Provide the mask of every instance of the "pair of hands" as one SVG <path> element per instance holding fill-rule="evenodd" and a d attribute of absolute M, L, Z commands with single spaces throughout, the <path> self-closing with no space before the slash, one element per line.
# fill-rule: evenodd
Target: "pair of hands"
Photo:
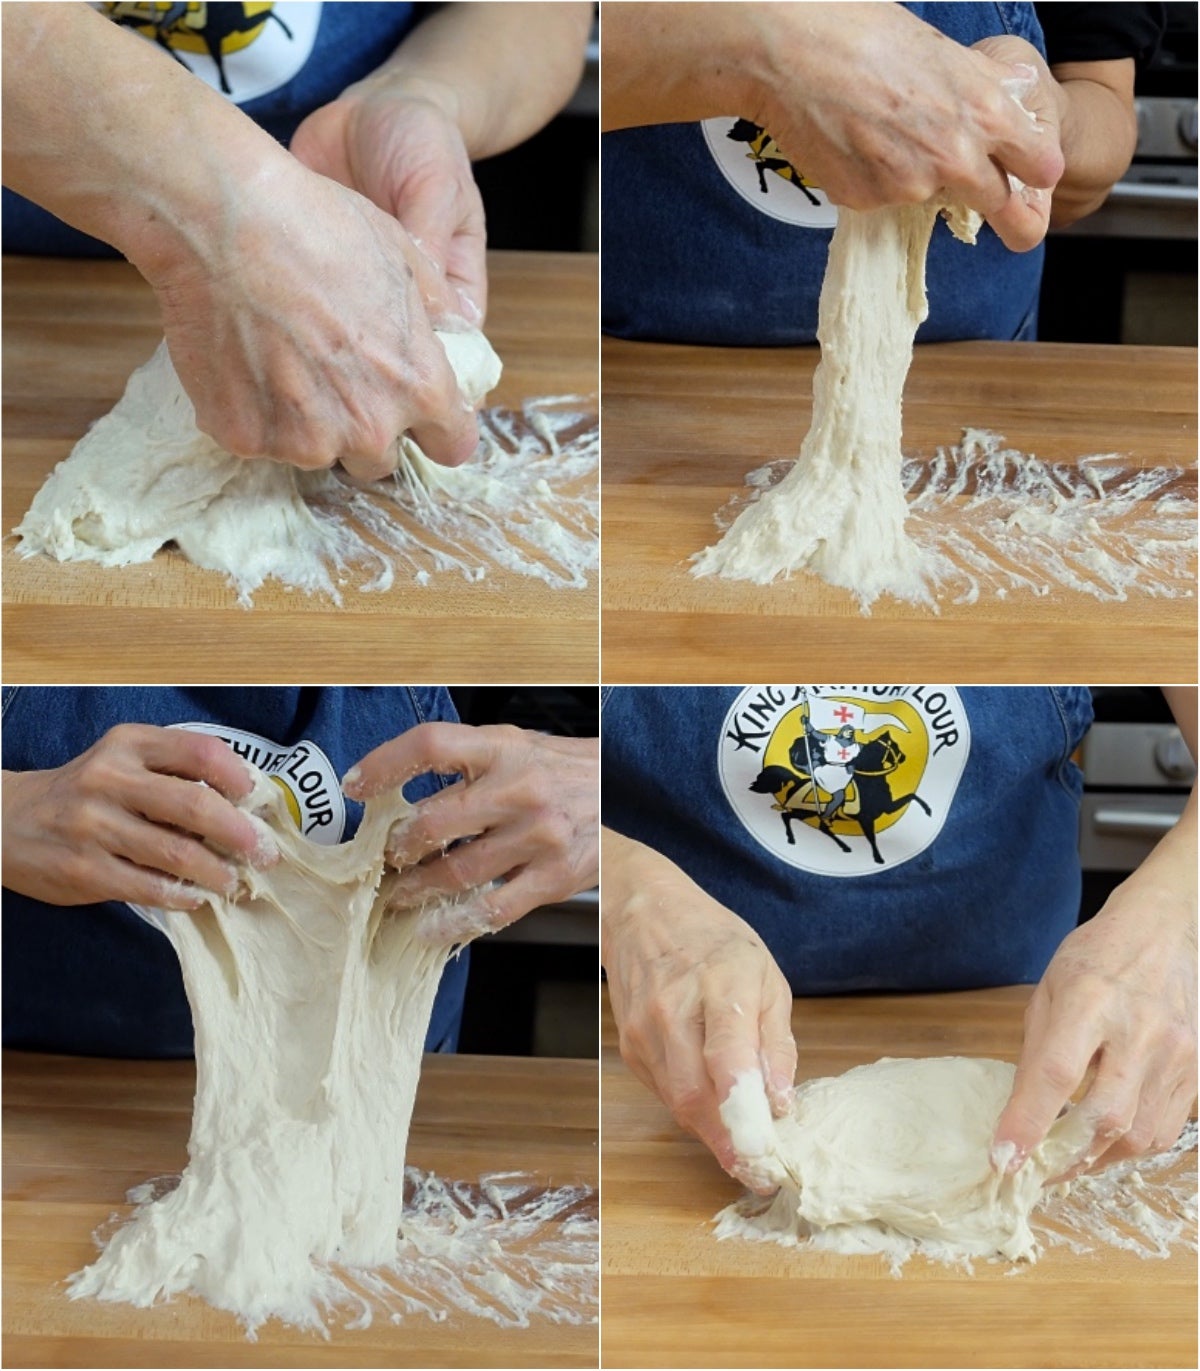
<path fill-rule="evenodd" d="M 156 291 L 172 359 L 196 410 L 198 426 L 231 452 L 244 457 L 273 457 L 306 469 L 342 464 L 356 480 L 376 480 L 395 470 L 397 436 L 408 431 L 432 459 L 451 466 L 467 461 L 478 443 L 477 423 L 432 328 L 479 325 L 486 306 L 484 213 L 462 136 L 441 103 L 427 94 L 404 97 L 366 82 L 308 116 L 294 135 L 291 155 L 274 149 L 264 161 L 256 144 L 251 167 L 229 169 L 213 223 L 159 260 L 138 263 Z"/>
<path fill-rule="evenodd" d="M 207 735 L 143 725 L 118 725 L 68 765 L 53 770 L 5 773 L 3 789 L 4 885 L 52 904 L 73 905 L 112 900 L 184 910 L 202 907 L 206 890 L 232 896 L 238 887 L 237 862 L 265 869 L 279 856 L 262 827 L 235 806 L 253 788 L 247 768 L 223 742 Z M 394 833 L 389 858 L 406 870 L 397 883 L 397 899 L 440 893 L 457 895 L 502 878 L 505 883 L 447 911 L 432 910 L 420 932 L 435 942 L 497 929 L 539 906 L 586 888 L 596 881 L 596 746 L 594 741 L 551 737 L 513 728 L 436 723 L 419 726 L 374 750 L 346 775 L 345 790 L 351 798 L 366 800 L 424 773 L 461 773 L 463 779 L 416 805 L 413 817 Z M 448 852 L 447 845 L 466 836 L 476 840 Z"/>
<path fill-rule="evenodd" d="M 1117 890 L 1101 913 L 1065 938 L 1028 1004 L 1023 1047 L 1012 1097 L 997 1124 L 995 1142 L 1016 1147 L 1008 1168 L 1017 1169 L 1040 1142 L 1064 1105 L 1085 1085 L 1079 1105 L 1095 1121 L 1087 1153 L 1064 1178 L 1145 1152 L 1165 1150 L 1178 1138 L 1195 1097 L 1197 988 L 1194 918 L 1185 898 L 1165 890 L 1149 901 L 1132 883 Z M 680 1124 L 700 1138 L 729 1173 L 753 1188 L 754 1179 L 734 1149 L 718 1111 L 739 1072 L 760 1071 L 774 1115 L 788 1112 L 796 1064 L 789 986 L 763 942 L 747 923 L 709 897 L 668 860 L 631 840 L 605 834 L 604 958 L 623 1057 L 636 1075 L 662 1098 Z"/>

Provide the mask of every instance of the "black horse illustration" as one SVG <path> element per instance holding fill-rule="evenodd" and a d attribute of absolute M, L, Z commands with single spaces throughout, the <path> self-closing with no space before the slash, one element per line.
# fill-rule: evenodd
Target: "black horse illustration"
<path fill-rule="evenodd" d="M 875 824 L 880 817 L 900 810 L 915 802 L 930 816 L 932 810 L 915 791 L 895 798 L 888 777 L 900 767 L 907 758 L 888 729 L 876 739 L 863 744 L 852 765 L 853 779 L 858 792 L 859 808 L 856 814 L 845 813 L 845 791 L 822 809 L 817 799 L 817 788 L 810 771 L 810 752 L 812 756 L 812 769 L 818 769 L 823 759 L 817 753 L 816 735 L 798 737 L 789 748 L 790 767 L 775 765 L 764 768 L 749 788 L 755 793 L 776 795 L 789 845 L 795 845 L 793 823 L 815 817 L 820 830 L 833 840 L 844 853 L 853 851 L 831 827 L 832 820 L 839 816 L 858 824 L 871 849 L 876 865 L 884 862 L 876 841 Z M 792 803 L 802 789 L 808 790 L 805 800 L 793 807 Z"/>

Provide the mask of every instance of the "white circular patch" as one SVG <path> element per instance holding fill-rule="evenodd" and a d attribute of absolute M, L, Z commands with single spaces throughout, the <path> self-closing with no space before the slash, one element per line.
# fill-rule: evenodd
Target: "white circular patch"
<path fill-rule="evenodd" d="M 819 188 L 802 183 L 800 177 L 766 133 L 749 121 L 732 116 L 721 116 L 702 121 L 701 128 L 707 145 L 718 167 L 728 182 L 741 197 L 761 212 L 773 218 L 796 225 L 819 228 L 833 228 L 837 222 L 837 208 Z"/>
<path fill-rule="evenodd" d="M 923 852 L 942 831 L 970 750 L 970 724 L 957 688 L 949 686 L 753 686 L 742 689 L 727 713 L 718 744 L 718 769 L 725 795 L 739 821 L 762 847 L 788 865 L 817 874 L 839 877 L 866 875 L 896 867 Z"/>

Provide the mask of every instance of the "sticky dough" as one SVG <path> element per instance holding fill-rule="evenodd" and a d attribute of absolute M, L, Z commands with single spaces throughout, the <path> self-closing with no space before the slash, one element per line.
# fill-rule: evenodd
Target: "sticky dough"
<path fill-rule="evenodd" d="M 337 594 L 327 568 L 346 562 L 346 539 L 335 521 L 318 519 L 304 498 L 324 491 L 337 478 L 328 471 L 303 471 L 284 463 L 236 458 L 196 428 L 194 408 L 179 380 L 164 341 L 147 363 L 133 373 L 116 407 L 98 421 L 48 477 L 16 531 L 22 556 L 44 554 L 61 561 L 86 561 L 110 567 L 146 562 L 172 541 L 196 565 L 228 575 L 245 597 L 270 576 L 301 590 Z M 481 331 L 437 332 L 467 402 L 477 406 L 500 379 L 501 362 Z M 410 437 L 397 439 L 396 459 L 405 476 L 428 487 L 449 490 L 471 476 L 433 464 Z"/>
<path fill-rule="evenodd" d="M 771 1120 L 760 1076 L 748 1073 L 739 1079 L 720 1112 L 756 1183 L 781 1187 L 769 1209 L 748 1218 L 743 1207 L 731 1206 L 718 1219 L 718 1234 L 765 1237 L 785 1234 L 840 1252 L 883 1252 L 894 1256 L 920 1248 L 949 1257 L 990 1256 L 1034 1260 L 1038 1250 L 1028 1220 L 1046 1185 L 1081 1157 L 1092 1132 L 1078 1112 L 1068 1112 L 1053 1125 L 1047 1138 L 1015 1174 L 1002 1174 L 990 1165 L 989 1153 L 996 1123 L 1011 1092 L 1015 1067 L 990 1059 L 953 1057 L 926 1059 L 882 1059 L 835 1077 L 810 1080 L 796 1089 L 791 1116 Z"/>
<path fill-rule="evenodd" d="M 765 583 L 799 570 L 813 571 L 830 583 L 852 590 L 865 606 L 885 592 L 910 601 L 930 600 L 921 551 L 905 532 L 906 506 L 901 474 L 902 397 L 917 327 L 928 314 L 924 278 L 926 252 L 941 205 L 933 202 L 863 212 L 840 208 L 820 297 L 818 331 L 822 355 L 813 380 L 812 421 L 797 462 L 780 483 L 744 509 L 719 542 L 696 556 L 692 573 Z M 962 241 L 973 243 L 981 220 L 969 210 L 945 208 L 950 228 Z"/>
<path fill-rule="evenodd" d="M 268 871 L 239 868 L 248 894 L 235 902 L 214 895 L 200 912 L 142 911 L 168 936 L 179 958 L 195 1025 L 197 1084 L 187 1167 L 176 1190 L 140 1210 L 90 1266 L 70 1279 L 71 1298 L 90 1297 L 145 1306 L 188 1290 L 241 1317 L 251 1329 L 271 1316 L 323 1331 L 322 1314 L 346 1296 L 346 1286 L 328 1263 L 367 1269 L 394 1261 L 402 1233 L 405 1151 L 425 1036 L 440 975 L 454 948 L 415 937 L 418 910 L 390 907 L 396 874 L 383 863 L 388 833 L 411 809 L 398 792 L 369 803 L 354 840 L 334 847 L 311 844 L 292 825 L 280 788 L 257 772 L 254 790 L 240 808 L 262 817 L 265 841 L 276 843 L 282 859 Z"/>

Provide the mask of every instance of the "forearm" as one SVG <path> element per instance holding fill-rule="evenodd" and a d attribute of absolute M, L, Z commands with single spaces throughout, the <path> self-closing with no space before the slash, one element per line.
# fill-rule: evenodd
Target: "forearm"
<path fill-rule="evenodd" d="M 568 102 L 580 78 L 592 9 L 588 3 L 474 3 L 466 0 L 440 8 L 407 37 L 386 64 L 349 90 L 384 87 L 406 97 L 415 96 L 432 99 L 456 122 L 473 161 L 488 157 L 515 146 L 543 127 Z"/>
<path fill-rule="evenodd" d="M 1132 104 L 1133 62 L 1129 59 L 1123 61 L 1061 64 L 1052 69 L 1059 86 L 1062 111 L 1061 141 L 1065 160 L 1065 171 L 1053 194 L 1051 225 L 1063 227 L 1089 214 L 1103 203 L 1111 188 L 1129 166 L 1137 142 L 1137 126 Z"/>
<path fill-rule="evenodd" d="M 231 104 L 140 38 L 121 30 L 82 3 L 26 3 L 3 6 L 3 59 L 4 183 L 80 229 L 113 244 L 149 275 L 184 254 L 203 255 L 204 244 L 230 226 L 228 219 L 238 203 L 239 183 L 249 176 L 269 173 L 287 154 Z"/>
<path fill-rule="evenodd" d="M 749 21 L 754 5 L 738 3 L 622 3 L 605 7 L 601 22 L 602 124 L 606 130 L 661 123 L 690 122 L 721 114 L 748 114 L 740 106 L 740 91 L 745 77 L 738 74 L 749 65 L 748 46 L 753 27 Z"/>

